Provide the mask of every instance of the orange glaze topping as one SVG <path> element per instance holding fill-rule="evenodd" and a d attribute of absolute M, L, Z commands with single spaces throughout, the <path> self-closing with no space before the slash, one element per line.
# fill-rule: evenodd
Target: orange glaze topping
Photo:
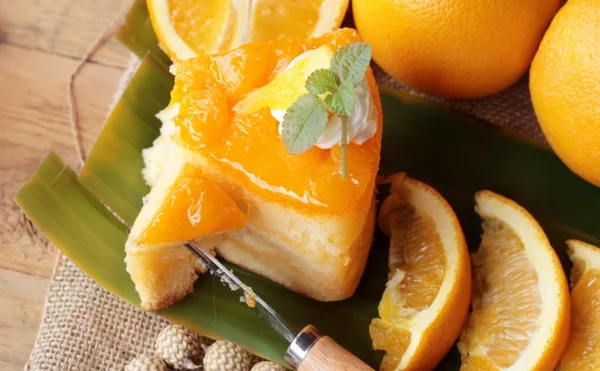
<path fill-rule="evenodd" d="M 232 107 L 250 92 L 268 83 L 296 57 L 306 51 L 326 44 L 334 51 L 347 44 L 360 41 L 358 34 L 353 29 L 342 29 L 318 38 L 306 41 L 288 40 L 277 42 L 248 44 L 225 54 L 204 56 L 178 63 L 174 89 L 171 94 L 171 104 L 180 103 L 180 112 L 174 123 L 180 128 L 178 141 L 189 149 L 214 159 L 248 189 L 276 202 L 283 202 L 301 209 L 330 214 L 338 214 L 355 210 L 365 197 L 371 197 L 379 162 L 381 139 L 381 106 L 377 88 L 371 69 L 367 71 L 368 84 L 379 115 L 378 131 L 373 137 L 361 145 L 349 144 L 347 155 L 348 178 L 342 178 L 340 171 L 340 147 L 321 149 L 314 147 L 302 154 L 292 155 L 286 149 L 278 131 L 278 122 L 272 117 L 267 107 L 251 114 L 244 114 L 233 111 Z"/>

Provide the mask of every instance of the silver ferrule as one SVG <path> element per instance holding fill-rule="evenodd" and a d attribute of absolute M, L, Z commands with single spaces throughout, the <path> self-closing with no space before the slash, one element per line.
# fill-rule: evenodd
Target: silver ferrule
<path fill-rule="evenodd" d="M 300 332 L 291 343 L 285 354 L 285 359 L 287 363 L 295 369 L 297 369 L 308 353 L 313 346 L 323 336 L 313 325 L 308 325 L 303 329 Z"/>

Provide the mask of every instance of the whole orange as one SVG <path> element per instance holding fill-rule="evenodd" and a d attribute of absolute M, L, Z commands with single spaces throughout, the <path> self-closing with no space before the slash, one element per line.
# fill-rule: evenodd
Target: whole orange
<path fill-rule="evenodd" d="M 570 169 L 593 184 L 600 186 L 600 0 L 569 0 L 556 16 L 548 30 L 533 61 L 530 73 L 530 90 L 535 111 L 544 133 L 555 152 Z"/>
<path fill-rule="evenodd" d="M 386 72 L 412 89 L 438 96 L 454 98 L 470 98 L 486 96 L 502 90 L 517 80 L 527 70 L 547 27 L 560 6 L 562 0 L 354 0 L 352 4 L 355 22 L 361 38 L 372 45 L 373 58 Z"/>

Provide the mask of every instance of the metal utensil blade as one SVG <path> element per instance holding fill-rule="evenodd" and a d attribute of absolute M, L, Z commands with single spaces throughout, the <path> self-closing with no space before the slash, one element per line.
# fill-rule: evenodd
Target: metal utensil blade
<path fill-rule="evenodd" d="M 212 274 L 218 276 L 224 284 L 229 285 L 233 289 L 239 287 L 247 295 L 253 298 L 257 304 L 253 307 L 248 307 L 252 309 L 280 335 L 291 343 L 296 336 L 289 327 L 283 318 L 260 297 L 256 294 L 216 258 L 211 254 L 200 246 L 197 242 L 188 242 L 185 246 L 207 267 Z"/>

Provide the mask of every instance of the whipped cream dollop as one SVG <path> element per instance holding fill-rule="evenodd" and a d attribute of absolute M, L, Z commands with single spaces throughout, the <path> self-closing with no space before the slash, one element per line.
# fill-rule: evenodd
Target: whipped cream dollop
<path fill-rule="evenodd" d="M 378 119 L 376 107 L 371 96 L 369 86 L 365 77 L 355 89 L 356 93 L 353 110 L 347 121 L 347 141 L 360 145 L 375 135 L 377 129 Z M 341 134 L 342 130 L 341 123 L 341 118 L 333 114 L 327 123 L 325 129 L 314 145 L 322 149 L 329 149 L 337 145 L 341 145 Z M 284 110 L 271 110 L 271 114 L 279 123 L 278 131 L 281 136 L 282 133 L 282 124 L 286 111 Z M 294 59 L 286 69 L 287 70 L 304 57 L 305 52 Z"/>

